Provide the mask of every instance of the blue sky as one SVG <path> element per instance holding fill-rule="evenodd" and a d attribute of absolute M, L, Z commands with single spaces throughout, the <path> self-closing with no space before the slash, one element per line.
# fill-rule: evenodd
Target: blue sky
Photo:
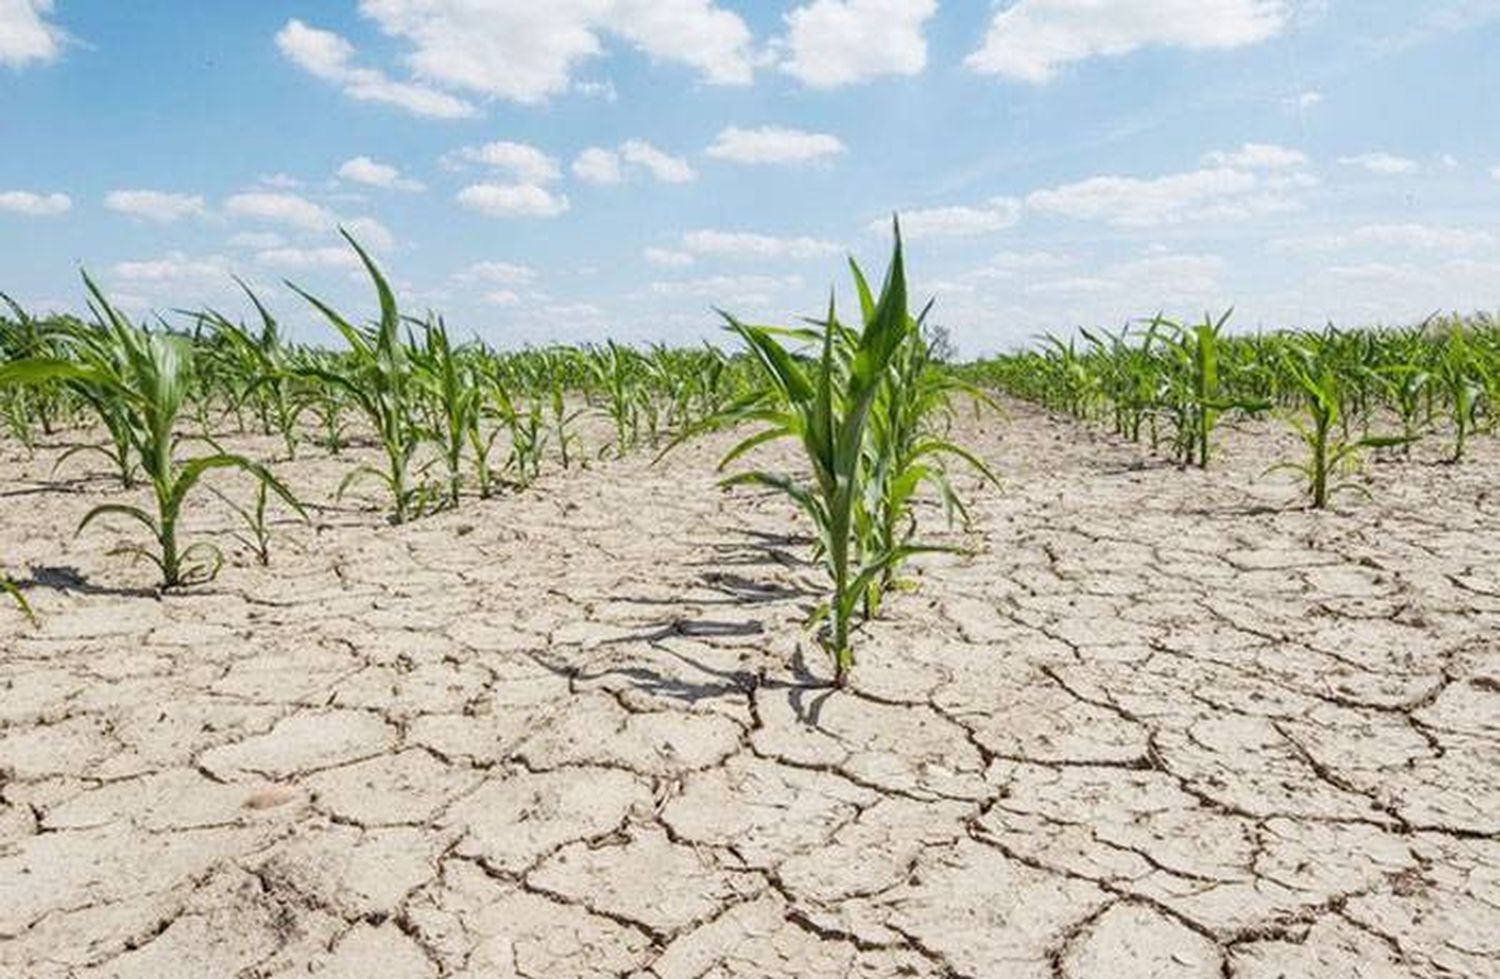
<path fill-rule="evenodd" d="M 883 262 L 890 212 L 900 210 L 908 234 L 914 289 L 937 298 L 935 316 L 970 354 L 1011 346 L 1045 330 L 1118 323 L 1162 309 L 1182 317 L 1235 305 L 1238 327 L 1408 321 L 1437 309 L 1497 309 L 1500 292 L 1500 0 L 548 0 L 262 0 L 253 4 L 171 0 L 0 0 L 0 288 L 38 309 L 78 307 L 81 264 L 136 313 L 204 304 L 240 311 L 230 273 L 253 281 L 303 340 L 332 339 L 281 282 L 288 278 L 359 313 L 371 300 L 335 230 L 346 225 L 378 254 L 412 313 L 435 308 L 455 327 L 500 345 L 612 338 L 690 342 L 717 334 L 713 305 L 766 321 L 819 311 L 831 285 L 844 290 L 843 255 Z"/>

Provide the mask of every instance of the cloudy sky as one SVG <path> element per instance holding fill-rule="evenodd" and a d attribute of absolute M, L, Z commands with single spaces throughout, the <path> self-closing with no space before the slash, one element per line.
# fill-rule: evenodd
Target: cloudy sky
<path fill-rule="evenodd" d="M 937 296 L 936 315 L 969 354 L 1011 346 L 1041 331 L 1119 322 L 1163 309 L 1181 317 L 1234 305 L 1239 327 L 1411 320 L 1439 308 L 1467 310 L 1500 306 L 1500 0 L 716 0 L 0 0 L 0 288 L 39 309 L 77 307 L 84 265 L 127 307 L 140 312 L 209 304 L 238 311 L 230 273 L 252 280 L 304 340 L 331 338 L 280 284 L 287 278 L 361 312 L 371 301 L 335 231 L 346 226 L 381 258 L 412 313 L 431 308 L 496 345 L 613 338 L 689 342 L 717 333 L 713 305 L 770 321 L 818 311 L 832 285 L 844 290 L 843 255 L 882 262 L 891 212 L 901 212 L 917 291 Z"/>

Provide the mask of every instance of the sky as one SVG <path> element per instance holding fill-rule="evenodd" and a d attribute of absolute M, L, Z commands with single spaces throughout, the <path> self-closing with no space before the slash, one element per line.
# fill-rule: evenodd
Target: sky
<path fill-rule="evenodd" d="M 1012 348 L 1042 333 L 1119 324 L 1160 311 L 1187 320 L 1232 307 L 1237 329 L 1413 322 L 1432 312 L 1500 309 L 1500 0 L 697 0 L 0 0 L 0 288 L 35 311 L 80 309 L 85 267 L 121 307 L 143 317 L 203 306 L 244 314 L 233 275 L 252 283 L 300 341 L 332 343 L 335 335 L 283 284 L 289 279 L 356 316 L 370 313 L 374 297 L 337 229 L 355 234 L 392 278 L 406 313 L 441 312 L 452 330 L 500 346 L 601 341 L 693 343 L 722 336 L 716 306 L 753 321 L 785 323 L 826 309 L 830 289 L 853 312 L 845 256 L 880 274 L 889 251 L 891 214 L 901 216 L 913 289 L 967 355 Z"/>

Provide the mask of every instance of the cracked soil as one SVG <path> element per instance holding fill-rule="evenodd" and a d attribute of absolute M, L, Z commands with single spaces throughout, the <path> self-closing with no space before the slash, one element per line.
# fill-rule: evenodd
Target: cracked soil
<path fill-rule="evenodd" d="M 311 524 L 280 523 L 269 570 L 235 553 L 217 582 L 163 597 L 141 590 L 152 569 L 109 554 L 126 527 L 72 528 L 91 504 L 123 495 L 72 462 L 51 474 L 61 448 L 0 448 L 0 540 L 41 621 L 0 608 L 0 977 L 652 977 L 1339 977 L 1500 976 L 1500 445 L 1485 438 L 1462 466 L 1372 463 L 1371 500 L 1346 496 L 1337 512 L 1306 512 L 1286 477 L 1259 475 L 1291 446 L 1266 423 L 1226 431 L 1215 469 L 1182 472 L 1115 441 L 1014 404 L 1004 419 L 964 420 L 964 434 L 1006 482 L 1001 492 L 971 486 L 973 529 L 939 535 L 974 552 L 922 558 L 882 618 L 859 632 L 852 688 L 839 693 L 802 623 L 821 586 L 796 518 L 780 498 L 715 489 L 714 464 L 730 435 L 691 442 L 654 468 L 647 454 L 548 476 L 532 489 L 393 528 L 353 504 L 318 510 Z M 326 501 L 351 463 L 312 450 L 277 470 L 308 501 Z M 210 497 L 193 510 L 198 529 L 228 529 L 229 514 Z"/>

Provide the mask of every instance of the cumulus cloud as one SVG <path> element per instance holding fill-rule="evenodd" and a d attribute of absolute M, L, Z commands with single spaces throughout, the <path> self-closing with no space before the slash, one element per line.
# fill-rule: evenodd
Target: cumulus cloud
<path fill-rule="evenodd" d="M 936 0 L 814 0 L 787 13 L 786 57 L 780 62 L 780 68 L 811 87 L 829 88 L 857 83 L 885 75 L 909 76 L 921 74 L 927 64 L 927 48 L 922 28 L 937 10 Z"/>
<path fill-rule="evenodd" d="M 1124 227 L 1148 227 L 1198 221 L 1224 221 L 1297 210 L 1301 207 L 1293 192 L 1313 181 L 1303 176 L 1263 178 L 1246 170 L 1216 167 L 1148 179 L 1118 176 L 1101 176 L 1032 193 L 1025 198 L 1027 207 L 1039 213 L 1101 222 Z"/>
<path fill-rule="evenodd" d="M 705 229 L 686 232 L 682 237 L 683 248 L 692 254 L 744 258 L 808 259 L 839 253 L 842 249 L 838 244 L 805 236 L 781 237 L 752 233 Z"/>
<path fill-rule="evenodd" d="M 558 0 L 546 4 L 530 0 L 361 0 L 359 9 L 387 34 L 412 44 L 405 60 L 415 76 L 431 86 L 527 104 L 540 102 L 569 90 L 576 67 L 603 54 L 605 35 L 623 39 L 655 61 L 688 66 L 709 84 L 746 84 L 753 76 L 751 33 L 741 17 L 709 0 Z"/>
<path fill-rule="evenodd" d="M 314 247 L 284 247 L 262 250 L 255 255 L 256 261 L 263 265 L 286 269 L 353 269 L 359 266 L 358 258 L 351 248 L 329 245 Z"/>
<path fill-rule="evenodd" d="M 379 188 L 412 191 L 420 191 L 424 189 L 423 184 L 418 181 L 404 177 L 397 167 L 375 161 L 367 156 L 361 155 L 345 161 L 337 170 L 337 176 L 345 180 Z"/>
<path fill-rule="evenodd" d="M 672 155 L 660 150 L 644 140 L 633 139 L 625 142 L 620 149 L 621 158 L 627 163 L 645 168 L 658 181 L 668 183 L 682 183 L 692 181 L 697 175 L 685 159 Z"/>
<path fill-rule="evenodd" d="M 392 105 L 418 116 L 448 119 L 471 117 L 477 114 L 477 108 L 468 101 L 424 84 L 397 81 L 374 69 L 355 67 L 352 63 L 355 52 L 353 45 L 340 35 L 308 26 L 298 19 L 292 19 L 276 34 L 276 44 L 285 57 L 314 76 L 338 85 L 345 94 L 353 99 Z"/>
<path fill-rule="evenodd" d="M 570 167 L 574 175 L 589 183 L 608 185 L 623 183 L 632 171 L 644 171 L 661 183 L 685 183 L 696 179 L 697 174 L 686 159 L 666 153 L 644 140 L 633 139 L 625 142 L 616 150 L 602 147 L 590 147 L 581 152 Z"/>
<path fill-rule="evenodd" d="M 174 251 L 159 259 L 123 261 L 112 266 L 110 270 L 114 278 L 135 286 L 173 284 L 201 285 L 206 281 L 228 280 L 230 268 L 229 262 L 221 256 L 191 257 L 179 251 Z"/>
<path fill-rule="evenodd" d="M 467 267 L 454 275 L 455 279 L 462 282 L 481 282 L 500 285 L 524 285 L 534 282 L 537 277 L 537 272 L 528 266 L 497 261 L 481 261 Z"/>
<path fill-rule="evenodd" d="M 55 60 L 60 54 L 65 38 L 63 31 L 47 19 L 54 7 L 53 0 L 0 0 L 0 67 L 21 68 L 34 64 L 44 64 Z"/>
<path fill-rule="evenodd" d="M 40 194 L 28 191 L 16 190 L 0 191 L 0 211 L 35 217 L 46 217 L 59 215 L 71 210 L 72 200 L 68 195 L 60 193 Z"/>
<path fill-rule="evenodd" d="M 327 209 L 299 195 L 278 192 L 252 191 L 232 195 L 224 201 L 223 210 L 229 216 L 286 225 L 308 231 L 322 231 L 333 227 L 336 222 L 333 214 Z"/>
<path fill-rule="evenodd" d="M 561 175 L 561 169 L 554 158 L 532 145 L 513 141 L 499 140 L 475 147 L 465 147 L 445 158 L 451 163 L 458 161 L 479 164 L 506 173 L 515 183 L 540 185 L 556 181 Z"/>
<path fill-rule="evenodd" d="M 570 203 L 566 195 L 556 194 L 541 186 L 521 183 L 511 184 L 480 183 L 467 186 L 458 192 L 456 199 L 461 205 L 482 214 L 493 217 L 557 217 L 569 210 Z"/>
<path fill-rule="evenodd" d="M 619 154 L 612 150 L 600 147 L 589 147 L 579 153 L 571 165 L 571 169 L 574 175 L 585 182 L 601 185 L 611 185 L 620 183 L 625 179 Z"/>
<path fill-rule="evenodd" d="M 108 209 L 135 217 L 159 223 L 173 223 L 187 217 L 200 217 L 207 214 L 202 196 L 136 189 L 110 191 L 105 198 L 105 205 Z"/>
<path fill-rule="evenodd" d="M 1357 227 L 1347 233 L 1273 239 L 1266 246 L 1270 252 L 1311 252 L 1334 251 L 1363 246 L 1390 247 L 1406 250 L 1447 250 L 1462 251 L 1495 245 L 1496 237 L 1486 230 L 1404 223 L 1400 224 L 1374 224 Z"/>
<path fill-rule="evenodd" d="M 722 130 L 706 151 L 707 156 L 741 164 L 793 164 L 804 163 L 838 155 L 844 151 L 844 144 L 832 134 L 810 132 L 792 128 L 766 126 L 750 129 L 731 126 Z"/>
<path fill-rule="evenodd" d="M 1384 152 L 1372 152 L 1351 156 L 1341 157 L 1338 162 L 1343 165 L 1357 167 L 1371 173 L 1384 176 L 1405 175 L 1417 172 L 1420 168 L 1420 164 L 1414 160 Z"/>
<path fill-rule="evenodd" d="M 1149 4 L 1133 0 L 1021 0 L 995 13 L 982 46 L 964 61 L 971 70 L 1036 84 L 1048 83 L 1062 66 L 1099 56 L 1121 56 L 1147 46 L 1168 46 L 1197 50 L 1230 49 L 1261 42 L 1279 33 L 1290 19 L 1286 0 L 1153 0 Z"/>
<path fill-rule="evenodd" d="M 1011 227 L 1019 220 L 1022 208 L 1019 201 L 1006 197 L 995 197 L 981 206 L 953 206 L 925 209 L 913 209 L 900 212 L 900 222 L 904 236 L 911 240 L 952 237 L 969 237 L 991 233 Z M 882 217 L 870 223 L 867 229 L 880 234 L 889 234 L 890 221 Z"/>
<path fill-rule="evenodd" d="M 1302 152 L 1274 144 L 1247 143 L 1234 152 L 1215 151 L 1205 154 L 1202 161 L 1206 166 L 1251 169 L 1280 170 L 1305 166 L 1308 162 L 1307 156 Z"/>
<path fill-rule="evenodd" d="M 800 276 L 721 275 L 689 280 L 652 282 L 648 288 L 650 295 L 674 298 L 701 298 L 734 305 L 763 305 L 788 289 L 800 287 L 804 282 Z"/>

